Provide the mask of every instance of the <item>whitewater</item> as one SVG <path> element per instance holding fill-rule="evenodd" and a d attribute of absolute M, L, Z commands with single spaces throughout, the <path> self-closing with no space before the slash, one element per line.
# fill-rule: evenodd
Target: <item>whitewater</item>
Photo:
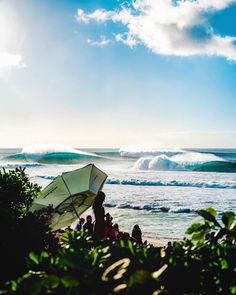
<path fill-rule="evenodd" d="M 114 217 L 114 222 L 119 223 L 120 228 L 129 232 L 134 224 L 139 224 L 146 238 L 164 240 L 182 238 L 186 227 L 199 218 L 196 213 L 199 208 L 214 207 L 220 214 L 228 210 L 236 212 L 236 149 L 142 149 L 138 148 L 118 149 L 76 149 L 60 145 L 39 145 L 26 147 L 22 149 L 0 149 L 0 168 L 11 169 L 18 167 L 24 167 L 31 180 L 44 187 L 58 175 L 66 171 L 71 171 L 92 162 L 109 175 L 103 189 L 106 194 L 105 209 Z"/>

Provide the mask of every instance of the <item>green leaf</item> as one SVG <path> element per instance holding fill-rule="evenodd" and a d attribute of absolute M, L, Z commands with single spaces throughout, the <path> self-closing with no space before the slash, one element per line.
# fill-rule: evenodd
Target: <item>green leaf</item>
<path fill-rule="evenodd" d="M 216 209 L 210 208 L 208 208 L 204 210 L 199 210 L 196 212 L 206 220 L 214 223 L 215 225 L 220 226 L 215 217 L 216 217 L 217 213 L 215 210 Z"/>
<path fill-rule="evenodd" d="M 203 226 L 201 223 L 195 222 L 197 223 L 193 223 L 188 229 L 187 227 L 186 234 L 191 234 L 195 232 L 200 230 Z"/>
<path fill-rule="evenodd" d="M 201 230 L 200 231 L 193 234 L 192 239 L 193 240 L 198 242 L 202 242 L 206 239 L 206 235 L 210 232 L 210 228 L 205 228 Z"/>
<path fill-rule="evenodd" d="M 57 288 L 60 282 L 60 281 L 58 277 L 54 275 L 45 275 L 44 278 L 44 283 L 47 287 L 55 289 L 53 288 Z"/>
<path fill-rule="evenodd" d="M 129 239 L 128 241 L 128 245 L 129 249 L 132 254 L 132 255 L 136 256 L 135 255 L 133 244 Z"/>
<path fill-rule="evenodd" d="M 79 286 L 80 282 L 77 280 L 70 276 L 63 276 L 61 279 L 62 284 L 67 288 L 71 288 Z"/>
<path fill-rule="evenodd" d="M 235 214 L 232 212 L 225 212 L 222 217 L 222 221 L 227 229 L 231 229 L 230 228 L 233 223 L 235 218 Z"/>
<path fill-rule="evenodd" d="M 212 216 L 216 217 L 217 215 L 217 213 L 215 209 L 211 207 L 207 208 L 204 210 L 206 211 L 212 215 Z"/>
<path fill-rule="evenodd" d="M 37 255 L 33 252 L 31 252 L 29 253 L 29 257 L 35 264 L 39 264 L 39 262 L 38 255 Z"/>

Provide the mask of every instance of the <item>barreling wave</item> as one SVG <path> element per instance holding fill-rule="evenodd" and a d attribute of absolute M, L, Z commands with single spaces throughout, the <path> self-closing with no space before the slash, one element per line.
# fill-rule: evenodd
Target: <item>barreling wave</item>
<path fill-rule="evenodd" d="M 168 181 L 169 182 L 157 181 L 138 180 L 132 179 L 128 180 L 112 179 L 107 179 L 106 184 L 126 185 L 137 186 L 172 186 L 177 187 L 175 186 L 184 187 L 189 187 L 204 188 L 208 188 L 229 189 L 236 189 L 236 185 L 234 184 L 227 184 L 219 183 L 211 182 L 213 183 L 201 182 L 195 182 L 197 183 L 191 182 L 182 182 L 174 180 Z"/>
<path fill-rule="evenodd" d="M 174 155 L 170 157 L 166 155 L 160 155 L 153 157 L 143 157 L 138 160 L 134 165 L 133 169 L 145 170 L 168 171 L 191 171 L 214 172 L 236 172 L 236 162 L 227 161 L 224 159 L 213 154 L 196 153 L 190 152 L 186 152 L 178 155 Z"/>
<path fill-rule="evenodd" d="M 25 162 L 34 162 L 46 164 L 71 164 L 80 162 L 81 160 L 94 159 L 105 158 L 94 153 L 90 153 L 60 145 L 46 145 L 40 146 L 36 146 L 32 146 L 24 148 L 21 153 L 14 154 L 6 157 L 5 156 L 4 160 L 12 161 Z"/>

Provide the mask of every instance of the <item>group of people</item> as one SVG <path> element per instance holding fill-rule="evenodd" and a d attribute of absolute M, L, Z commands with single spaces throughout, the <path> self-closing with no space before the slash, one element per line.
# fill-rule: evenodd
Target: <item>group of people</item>
<path fill-rule="evenodd" d="M 93 211 L 95 219 L 93 223 L 92 215 L 88 215 L 85 222 L 85 219 L 81 217 L 75 229 L 79 231 L 81 230 L 86 231 L 92 236 L 93 236 L 94 240 L 101 240 L 105 238 L 110 238 L 116 240 L 122 239 L 126 240 L 130 240 L 137 243 L 137 244 L 141 245 L 143 244 L 142 237 L 142 233 L 140 228 L 138 224 L 134 225 L 132 230 L 131 237 L 129 233 L 120 231 L 117 223 L 113 224 L 112 220 L 113 220 L 112 216 L 108 213 L 105 214 L 105 209 L 104 211 L 103 203 L 105 199 L 105 194 L 101 190 L 97 195 L 94 202 L 93 207 Z"/>

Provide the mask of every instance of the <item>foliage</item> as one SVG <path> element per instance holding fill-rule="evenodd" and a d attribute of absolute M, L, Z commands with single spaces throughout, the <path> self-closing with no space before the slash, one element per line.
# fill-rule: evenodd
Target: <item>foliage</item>
<path fill-rule="evenodd" d="M 204 221 L 192 224 L 187 230 L 185 238 L 181 241 L 170 244 L 166 247 L 140 246 L 128 240 L 122 240 L 116 241 L 107 239 L 96 243 L 86 232 L 79 232 L 67 230 L 61 236 L 59 246 L 55 242 L 49 228 L 46 224 L 50 211 L 33 214 L 28 212 L 33 200 L 39 194 L 40 188 L 30 182 L 24 170 L 20 168 L 10 172 L 0 171 L 0 220 L 2 237 L 0 241 L 0 263 L 1 282 L 8 281 L 0 294 L 28 294 L 32 295 L 45 294 L 63 294 L 67 295 L 86 294 L 112 294 L 195 295 L 236 294 L 236 235 L 235 214 L 231 212 L 226 212 L 221 216 L 212 208 L 197 211 Z"/>
<path fill-rule="evenodd" d="M 27 271 L 27 266 L 25 262 L 25 258 L 30 251 L 34 251 L 39 252 L 49 247 L 54 240 L 49 228 L 46 224 L 47 214 L 34 214 L 28 211 L 33 201 L 38 195 L 40 191 L 40 187 L 36 184 L 31 183 L 25 172 L 25 170 L 21 168 L 16 168 L 15 170 L 7 171 L 4 170 L 0 171 L 0 220 L 1 228 L 0 251 L 0 274 L 0 284 L 8 279 L 11 279 L 20 275 Z"/>
<path fill-rule="evenodd" d="M 187 235 L 182 242 L 175 242 L 164 248 L 148 246 L 139 246 L 130 241 L 119 240 L 119 241 L 106 240 L 96 243 L 84 232 L 65 231 L 61 238 L 61 248 L 56 255 L 44 251 L 37 255 L 31 251 L 27 260 L 29 271 L 24 275 L 8 284 L 8 293 L 13 294 L 93 294 L 148 294 L 191 295 L 236 294 L 236 256 L 235 233 L 234 213 L 228 211 L 222 215 L 221 222 L 214 209 L 210 208 L 197 212 L 204 218 L 202 223 L 195 223 L 187 229 Z"/>
<path fill-rule="evenodd" d="M 33 201 L 37 196 L 40 191 L 40 187 L 36 184 L 31 183 L 25 173 L 25 170 L 21 168 L 16 168 L 15 170 L 11 170 L 6 173 L 6 169 L 0 170 L 0 208 L 1 212 L 5 212 L 10 215 L 16 218 L 24 217 L 27 213 L 29 208 Z"/>

